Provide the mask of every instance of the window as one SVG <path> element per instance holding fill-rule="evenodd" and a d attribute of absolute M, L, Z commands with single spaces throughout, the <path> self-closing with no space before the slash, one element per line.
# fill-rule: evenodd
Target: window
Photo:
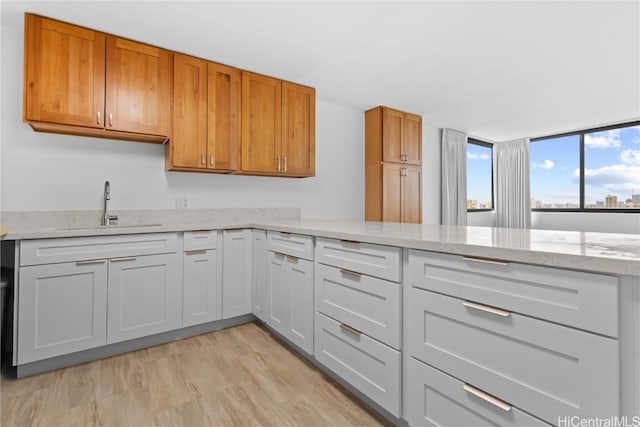
<path fill-rule="evenodd" d="M 531 192 L 531 205 L 533 209 L 552 210 L 560 209 L 585 211 L 604 210 L 640 211 L 640 122 L 603 128 L 593 129 L 561 135 L 531 140 L 530 148 Z"/>
<path fill-rule="evenodd" d="M 470 211 L 485 210 L 489 210 L 493 209 L 493 188 L 492 159 L 492 145 L 487 143 L 472 139 L 469 139 L 467 145 L 467 209 Z"/>

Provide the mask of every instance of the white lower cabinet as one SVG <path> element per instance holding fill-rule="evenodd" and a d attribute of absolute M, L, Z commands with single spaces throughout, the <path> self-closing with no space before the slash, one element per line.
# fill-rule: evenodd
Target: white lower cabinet
<path fill-rule="evenodd" d="M 313 298 L 313 262 L 288 255 L 270 251 L 268 251 L 268 287 L 269 292 L 268 299 L 269 313 L 267 324 L 309 354 L 313 354 L 313 323 L 314 319 Z"/>
<path fill-rule="evenodd" d="M 225 319 L 252 313 L 252 307 L 251 290 L 252 284 L 252 278 L 251 269 L 252 265 L 251 258 L 252 254 L 251 245 L 252 237 L 250 229 L 231 229 L 223 231 L 223 261 L 222 296 L 222 318 Z"/>
<path fill-rule="evenodd" d="M 108 285 L 108 314 L 107 343 L 118 342 L 176 329 L 181 326 L 179 289 L 177 277 L 177 259 L 175 254 L 160 254 L 134 257 L 113 258 L 109 260 Z"/>
<path fill-rule="evenodd" d="M 222 289 L 221 284 L 222 280 L 221 249 L 200 249 L 185 251 L 183 257 L 183 306 L 182 321 L 183 327 L 219 320 L 222 312 Z"/>
<path fill-rule="evenodd" d="M 316 311 L 315 324 L 315 357 L 320 362 L 396 417 L 400 417 L 401 358 L 400 352 L 371 338 L 344 324 L 336 321 Z"/>
<path fill-rule="evenodd" d="M 17 358 L 19 364 L 27 363 L 101 346 L 106 344 L 107 294 L 107 260 L 92 260 L 57 264 L 50 264 L 22 267 L 20 273 L 18 308 L 18 322 L 19 328 Z"/>
<path fill-rule="evenodd" d="M 252 313 L 263 322 L 267 322 L 269 316 L 268 311 L 268 267 L 267 244 L 267 238 L 266 231 L 262 230 L 251 230 L 252 238 L 252 267 L 251 271 L 252 275 Z"/>
<path fill-rule="evenodd" d="M 413 358 L 409 358 L 408 394 L 404 397 L 409 400 L 410 411 L 405 417 L 411 426 L 443 426 L 469 427 L 500 426 L 511 427 L 534 426 L 547 426 L 551 425 L 531 416 L 516 408 L 504 403 L 493 397 L 419 361 Z"/>

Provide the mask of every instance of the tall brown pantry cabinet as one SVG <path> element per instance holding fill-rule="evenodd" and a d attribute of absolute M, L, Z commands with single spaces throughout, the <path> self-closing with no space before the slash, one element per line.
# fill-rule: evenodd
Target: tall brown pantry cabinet
<path fill-rule="evenodd" d="M 365 220 L 412 223 L 421 223 L 422 213 L 421 209 L 422 173 L 422 120 L 421 116 L 381 106 L 365 112 Z"/>

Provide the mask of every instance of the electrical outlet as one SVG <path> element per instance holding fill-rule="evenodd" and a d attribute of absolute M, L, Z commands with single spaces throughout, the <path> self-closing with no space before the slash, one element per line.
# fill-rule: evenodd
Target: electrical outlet
<path fill-rule="evenodd" d="M 189 198 L 185 196 L 180 196 L 182 197 L 177 197 L 175 198 L 175 202 L 176 208 L 180 209 L 183 208 L 188 208 L 189 206 Z"/>

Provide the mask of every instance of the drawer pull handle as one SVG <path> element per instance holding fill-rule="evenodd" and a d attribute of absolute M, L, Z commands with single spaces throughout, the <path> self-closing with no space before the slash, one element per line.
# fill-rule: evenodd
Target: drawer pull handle
<path fill-rule="evenodd" d="M 502 266 L 507 266 L 510 264 L 509 262 L 491 259 L 479 258 L 475 257 L 463 256 L 463 259 L 467 261 L 471 261 L 476 262 Z"/>
<path fill-rule="evenodd" d="M 504 317 L 507 317 L 511 315 L 511 312 L 503 310 L 497 308 L 476 303 L 467 301 L 463 301 L 462 304 L 466 307 L 475 309 L 493 314 Z"/>
<path fill-rule="evenodd" d="M 360 242 L 352 240 L 348 240 L 342 239 L 339 241 L 344 244 L 351 245 L 359 245 L 360 243 Z"/>
<path fill-rule="evenodd" d="M 284 258 L 282 259 L 286 258 L 286 255 L 282 253 L 278 252 L 274 252 L 274 255 L 278 258 Z"/>
<path fill-rule="evenodd" d="M 361 276 L 361 274 L 357 272 L 345 269 L 340 269 L 340 273 L 347 275 L 354 276 L 352 277 L 360 278 Z"/>
<path fill-rule="evenodd" d="M 291 235 L 291 233 L 287 232 L 280 232 L 280 235 L 284 237 L 290 237 Z"/>
<path fill-rule="evenodd" d="M 467 392 L 495 406 L 505 411 L 510 411 L 512 407 L 507 403 L 468 384 L 464 384 L 463 389 Z"/>
<path fill-rule="evenodd" d="M 122 257 L 120 258 L 112 258 L 111 261 L 114 262 L 134 261 L 138 258 L 136 257 Z"/>
<path fill-rule="evenodd" d="M 358 337 L 360 337 L 361 333 L 360 331 L 343 323 L 342 323 L 339 325 L 341 329 L 350 333 Z"/>
<path fill-rule="evenodd" d="M 104 259 L 100 259 L 102 260 L 92 260 L 80 261 L 76 262 L 76 264 L 77 266 L 95 264 L 99 264 L 104 263 L 107 261 Z"/>
<path fill-rule="evenodd" d="M 190 250 L 183 252 L 186 254 L 191 255 L 202 254 L 206 254 L 207 251 L 203 249 L 201 250 Z"/>

